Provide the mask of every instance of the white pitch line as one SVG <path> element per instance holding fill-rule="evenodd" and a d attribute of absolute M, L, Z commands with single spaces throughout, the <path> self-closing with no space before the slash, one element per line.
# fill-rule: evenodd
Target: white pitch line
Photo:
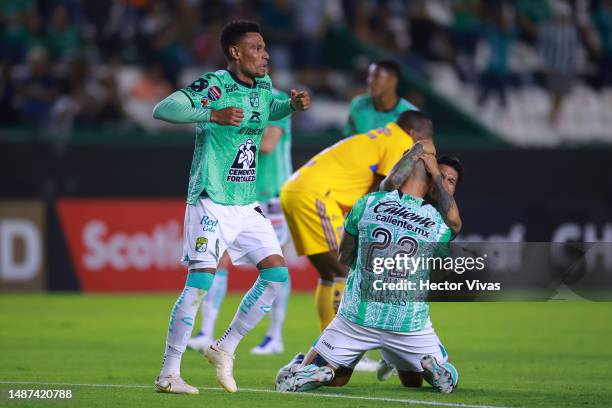
<path fill-rule="evenodd" d="M 331 398 L 387 402 L 404 403 L 422 405 L 467 408 L 508 408 L 510 407 L 483 405 L 479 405 L 458 403 L 418 400 L 380 397 L 372 397 L 358 396 L 339 394 L 317 393 L 291 393 L 285 392 L 281 394 L 289 394 L 297 396 L 327 398 Z M 23 385 L 38 385 L 55 386 L 78 387 L 118 388 L 148 388 L 153 390 L 153 385 L 137 385 L 115 384 L 98 384 L 76 383 L 44 382 L 20 381 L 0 381 L 0 384 Z M 278 391 L 267 389 L 239 388 L 239 391 L 245 392 L 278 394 Z M 212 387 L 197 387 L 201 390 L 212 391 L 221 391 L 226 392 L 222 388 Z"/>

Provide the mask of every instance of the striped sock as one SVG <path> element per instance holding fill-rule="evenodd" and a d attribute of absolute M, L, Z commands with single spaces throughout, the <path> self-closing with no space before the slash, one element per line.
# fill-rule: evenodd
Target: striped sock
<path fill-rule="evenodd" d="M 270 320 L 267 335 L 268 336 L 278 341 L 282 341 L 282 329 L 284 324 L 289 297 L 291 290 L 291 283 L 289 277 L 286 282 L 283 283 L 283 288 L 273 303 L 270 315 Z"/>
<path fill-rule="evenodd" d="M 187 343 L 191 335 L 194 321 L 199 307 L 205 295 L 206 291 L 211 285 L 214 277 L 212 273 L 196 272 L 189 272 L 187 279 L 186 286 L 175 303 L 171 313 L 166 342 L 166 347 L 160 376 L 180 376 L 180 367 L 182 356 L 186 348 Z"/>
<path fill-rule="evenodd" d="M 223 269 L 218 269 L 216 273 L 212 284 L 205 297 L 201 307 L 201 332 L 206 336 L 210 338 L 214 338 L 215 325 L 221 304 L 226 294 L 227 288 L 227 270 Z"/>
<path fill-rule="evenodd" d="M 217 340 L 216 346 L 233 355 L 239 343 L 246 334 L 255 327 L 258 322 L 270 311 L 273 302 L 283 288 L 283 285 L 287 278 L 288 274 L 286 267 L 278 267 L 260 270 L 260 275 L 242 300 L 232 322 L 221 338 Z"/>

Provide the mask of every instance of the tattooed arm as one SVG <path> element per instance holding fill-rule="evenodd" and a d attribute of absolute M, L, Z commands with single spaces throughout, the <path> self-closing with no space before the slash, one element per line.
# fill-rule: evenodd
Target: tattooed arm
<path fill-rule="evenodd" d="M 450 228 L 453 234 L 456 235 L 461 231 L 462 226 L 462 222 L 456 202 L 451 194 L 445 189 L 442 175 L 439 169 L 435 156 L 429 154 L 425 154 L 421 157 L 425 164 L 426 169 L 432 177 L 434 185 L 434 192 L 436 203 L 436 208 L 440 213 L 442 215 L 445 222 Z"/>
<path fill-rule="evenodd" d="M 401 157 L 391 170 L 385 179 L 380 183 L 380 191 L 392 191 L 399 188 L 405 181 L 411 173 L 415 163 L 420 159 L 423 154 L 431 154 L 435 155 L 435 148 L 433 144 L 430 140 L 423 140 L 414 144 L 412 148 Z"/>
<path fill-rule="evenodd" d="M 345 231 L 342 238 L 339 248 L 339 262 L 344 265 L 351 266 L 355 260 L 357 255 L 357 237 L 350 234 Z"/>

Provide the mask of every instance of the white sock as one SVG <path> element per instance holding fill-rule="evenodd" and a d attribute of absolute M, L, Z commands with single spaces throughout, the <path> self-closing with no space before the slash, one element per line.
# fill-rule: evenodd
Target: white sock
<path fill-rule="evenodd" d="M 291 290 L 291 284 L 289 276 L 286 281 L 282 283 L 282 288 L 274 301 L 270 315 L 270 320 L 267 335 L 268 336 L 277 341 L 282 342 L 282 330 L 284 323 L 289 297 Z"/>
<path fill-rule="evenodd" d="M 206 291 L 202 289 L 186 286 L 174 305 L 171 313 L 170 320 L 166 342 L 166 349 L 160 376 L 180 376 L 180 369 L 181 359 L 192 331 L 193 325 L 197 311 L 205 295 Z"/>
<path fill-rule="evenodd" d="M 260 276 L 242 300 L 234 317 L 230 325 L 221 338 L 217 340 L 216 346 L 233 355 L 241 339 L 270 311 L 275 298 L 282 289 L 283 283 L 264 280 Z"/>
<path fill-rule="evenodd" d="M 220 307 L 227 290 L 227 271 L 223 269 L 219 269 L 215 274 L 214 280 L 203 301 L 201 307 L 201 331 L 206 337 L 215 338 L 215 326 Z"/>

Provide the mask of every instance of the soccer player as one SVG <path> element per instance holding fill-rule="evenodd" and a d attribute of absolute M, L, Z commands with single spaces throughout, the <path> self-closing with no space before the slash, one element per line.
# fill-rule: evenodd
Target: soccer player
<path fill-rule="evenodd" d="M 234 353 L 240 341 L 265 316 L 287 279 L 288 273 L 281 249 L 271 224 L 264 216 L 256 201 L 255 191 L 257 159 L 261 139 L 268 120 L 277 120 L 289 115 L 294 111 L 307 109 L 311 103 L 308 93 L 292 90 L 290 99 L 280 100 L 273 97 L 271 80 L 267 74 L 269 57 L 258 24 L 247 21 L 232 21 L 224 27 L 221 34 L 221 47 L 228 61 L 228 69 L 205 74 L 187 87 L 177 91 L 159 103 L 154 110 L 153 117 L 173 123 L 197 123 L 195 147 L 190 176 L 184 227 L 183 261 L 188 267 L 186 283 L 171 312 L 162 369 L 154 385 L 159 392 L 197 394 L 198 390 L 184 381 L 180 375 L 180 362 L 191 334 L 194 319 L 201 302 L 211 285 L 221 256 L 226 250 L 234 264 L 255 264 L 259 270 L 259 277 L 243 299 L 230 325 L 221 338 L 207 349 L 205 355 L 216 370 L 217 381 L 227 392 L 237 392 L 237 387 L 233 375 Z"/>
<path fill-rule="evenodd" d="M 450 394 L 458 384 L 458 372 L 448 360 L 448 356 L 431 324 L 425 291 L 393 290 L 381 288 L 381 283 L 419 282 L 429 279 L 430 270 L 426 267 L 410 270 L 394 267 L 376 271 L 373 267 L 375 260 L 393 258 L 402 251 L 412 257 L 432 257 L 438 243 L 449 242 L 452 232 L 444 219 L 457 221 L 456 203 L 447 189 L 453 182 L 442 175 L 433 155 L 424 153 L 419 143 L 405 157 L 403 169 L 409 172 L 399 190 L 370 193 L 355 204 L 345 223 L 345 233 L 340 246 L 339 256 L 342 263 L 351 267 L 346 289 L 337 316 L 318 338 L 306 356 L 298 355 L 289 365 L 282 368 L 277 377 L 277 391 L 304 391 L 325 385 L 342 386 L 349 381 L 354 365 L 366 351 L 380 348 L 385 360 L 396 367 L 403 385 L 411 387 L 421 386 L 423 377 L 438 391 Z M 423 201 L 428 193 L 436 198 L 439 211 Z"/>
<path fill-rule="evenodd" d="M 280 197 L 282 210 L 285 215 L 297 254 L 307 256 L 320 275 L 320 279 L 315 292 L 315 301 L 321 332 L 335 316 L 334 304 L 338 305 L 344 288 L 348 269 L 339 263 L 337 257 L 338 243 L 342 234 L 344 216 L 361 196 L 370 191 L 377 191 L 381 182 L 406 151 L 417 141 L 431 139 L 433 130 L 432 122 L 420 111 L 409 110 L 401 113 L 396 122 L 391 122 L 385 127 L 349 137 L 322 151 L 295 172 L 282 187 Z"/>
<path fill-rule="evenodd" d="M 449 156 L 441 156 L 436 159 L 439 170 L 444 189 L 454 196 L 456 189 L 462 178 L 463 171 L 463 167 L 458 158 Z M 391 191 L 400 187 L 403 181 L 412 170 L 416 158 L 419 152 L 411 152 L 413 156 L 406 154 L 394 167 L 389 176 L 381 184 L 381 189 L 387 191 Z M 451 228 L 453 239 L 461 229 L 462 223 L 455 204 L 454 208 L 450 208 L 448 216 L 444 217 L 446 222 Z M 381 381 L 387 381 L 396 369 L 394 365 L 382 359 L 378 363 L 376 370 L 377 374 L 377 378 Z M 432 190 L 424 201 L 437 207 L 439 206 L 435 197 L 435 190 Z M 415 381 L 419 382 L 419 376 L 413 377 Z M 422 384 L 422 375 L 420 381 Z M 359 364 L 356 367 L 356 371 Z"/>
<path fill-rule="evenodd" d="M 265 215 L 271 220 L 281 247 L 285 246 L 289 240 L 289 233 L 279 203 L 278 196 L 282 185 L 292 173 L 291 152 L 291 117 L 287 116 L 277 121 L 269 121 L 265 129 L 261 143 L 256 184 L 256 196 Z M 202 319 L 200 332 L 189 340 L 187 347 L 200 351 L 203 351 L 213 343 L 214 329 L 219 309 L 227 290 L 227 269 L 230 263 L 227 253 L 221 257 L 214 280 L 201 305 Z M 272 306 L 268 331 L 262 342 L 250 351 L 254 354 L 275 354 L 284 352 L 282 332 L 290 290 L 290 281 L 289 276 Z M 281 100 L 290 98 L 285 92 L 273 88 L 273 96 L 277 99 Z"/>
<path fill-rule="evenodd" d="M 397 94 L 397 90 L 400 74 L 400 68 L 398 63 L 392 60 L 382 60 L 369 66 L 367 80 L 367 93 L 354 97 L 350 103 L 348 119 L 343 129 L 343 136 L 348 136 L 360 133 L 364 133 L 371 129 L 381 127 L 388 123 L 396 120 L 401 113 L 407 110 L 419 110 L 415 106 Z"/>

